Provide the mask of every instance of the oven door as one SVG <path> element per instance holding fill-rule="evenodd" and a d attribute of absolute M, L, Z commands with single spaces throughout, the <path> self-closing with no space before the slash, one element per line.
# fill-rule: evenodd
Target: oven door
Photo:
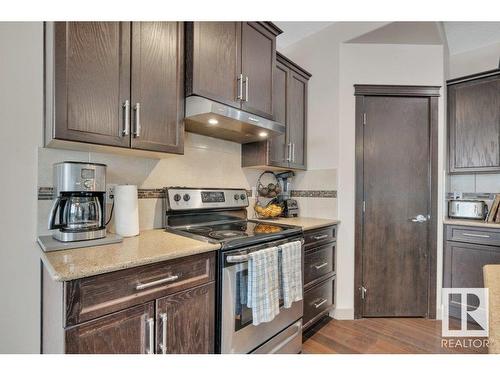
<path fill-rule="evenodd" d="M 241 295 L 245 293 L 246 288 L 242 287 L 242 283 L 246 282 L 248 274 L 248 262 L 245 260 L 235 263 L 227 263 L 227 256 L 235 258 L 234 255 L 238 256 L 243 253 L 239 251 L 225 253 L 223 257 L 222 288 L 221 345 L 221 353 L 250 353 L 285 329 L 295 323 L 301 325 L 299 321 L 303 314 L 303 300 L 294 302 L 290 308 L 285 309 L 280 301 L 280 312 L 272 321 L 260 324 L 255 327 L 252 323 L 252 314 L 251 309 L 246 306 L 246 298 Z M 282 340 L 286 341 L 289 338 L 285 335 Z M 291 335 L 297 334 L 293 329 Z M 266 247 L 275 245 L 268 244 Z"/>

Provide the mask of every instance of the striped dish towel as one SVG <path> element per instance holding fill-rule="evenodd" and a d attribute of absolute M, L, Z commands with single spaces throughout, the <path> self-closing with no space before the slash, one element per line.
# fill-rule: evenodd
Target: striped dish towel
<path fill-rule="evenodd" d="M 254 252 L 249 254 L 248 270 L 247 305 L 252 311 L 252 315 L 253 325 L 259 325 L 260 323 L 272 321 L 275 316 L 279 314 L 279 284 L 278 261 L 278 247 L 273 247 Z"/>
<path fill-rule="evenodd" d="M 290 308 L 293 302 L 299 301 L 303 299 L 302 278 L 302 247 L 300 241 L 296 241 L 288 243 L 279 246 L 279 250 L 281 251 L 281 275 L 282 295 L 285 308 Z"/>

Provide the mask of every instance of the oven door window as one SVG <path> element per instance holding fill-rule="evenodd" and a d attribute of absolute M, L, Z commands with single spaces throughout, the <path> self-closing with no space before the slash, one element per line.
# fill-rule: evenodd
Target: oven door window
<path fill-rule="evenodd" d="M 252 310 L 247 305 L 248 268 L 245 262 L 236 272 L 236 282 L 235 289 L 236 293 L 235 304 L 235 332 L 236 332 L 250 324 L 252 324 Z M 282 297 L 280 289 L 280 298 L 279 303 L 280 309 L 282 308 L 284 303 Z"/>

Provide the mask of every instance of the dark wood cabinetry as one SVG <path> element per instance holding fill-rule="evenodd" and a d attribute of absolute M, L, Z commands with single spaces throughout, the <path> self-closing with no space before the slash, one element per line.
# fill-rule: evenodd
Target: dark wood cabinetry
<path fill-rule="evenodd" d="M 49 146 L 60 141 L 73 141 L 93 144 L 171 153 L 183 153 L 184 79 L 184 28 L 182 22 L 74 22 L 46 23 L 46 60 L 47 121 L 46 142 Z"/>
<path fill-rule="evenodd" d="M 214 282 L 174 294 L 157 300 L 156 305 L 158 327 L 157 332 L 157 353 L 179 354 L 214 353 L 214 325 L 215 321 L 214 310 L 215 293 Z"/>
<path fill-rule="evenodd" d="M 197 95 L 225 104 L 232 106 L 263 117 L 273 118 L 273 73 L 276 60 L 276 36 L 282 32 L 270 22 L 186 22 L 186 96 Z"/>
<path fill-rule="evenodd" d="M 493 229 L 487 228 L 446 225 L 445 228 L 445 240 L 443 263 L 444 263 L 443 274 L 443 287 L 448 288 L 483 288 L 483 266 L 487 264 L 500 264 L 500 229 Z M 459 307 L 461 302 L 453 298 L 450 307 L 450 313 L 454 316 L 460 317 L 461 311 Z M 477 306 L 477 301 L 471 300 L 466 303 L 472 306 Z"/>
<path fill-rule="evenodd" d="M 304 305 L 303 326 L 304 332 L 316 322 L 326 315 L 333 309 L 335 301 L 335 279 L 336 275 L 335 264 L 336 236 L 336 226 L 328 227 L 306 231 L 304 234 L 305 245 L 304 260 Z"/>
<path fill-rule="evenodd" d="M 500 171 L 500 70 L 497 70 L 473 76 L 448 81 L 448 119 L 450 172 L 454 173 L 465 172 L 491 172 Z"/>
<path fill-rule="evenodd" d="M 310 74 L 278 52 L 274 73 L 273 104 L 274 119 L 286 125 L 286 134 L 273 137 L 266 141 L 242 144 L 242 167 L 271 167 L 291 169 L 306 169 L 307 111 L 307 90 Z"/>
<path fill-rule="evenodd" d="M 68 328 L 65 332 L 66 349 L 66 353 L 71 354 L 144 354 L 151 352 L 153 348 L 149 346 L 151 333 L 150 325 L 154 324 L 154 306 L 152 302 L 134 307 L 76 326 Z"/>
<path fill-rule="evenodd" d="M 51 280 L 47 272 L 43 272 L 43 316 L 42 349 L 44 353 L 80 353 L 93 354 L 116 353 L 194 353 L 201 354 L 214 352 L 215 266 L 215 254 L 211 252 L 144 266 L 122 270 L 61 283 Z"/>
<path fill-rule="evenodd" d="M 117 22 L 57 22 L 53 25 L 54 67 L 54 83 L 55 105 L 53 136 L 59 139 L 126 147 L 130 147 L 130 138 L 123 136 L 122 131 L 125 126 L 125 119 L 122 112 L 122 106 L 130 97 L 130 24 Z"/>

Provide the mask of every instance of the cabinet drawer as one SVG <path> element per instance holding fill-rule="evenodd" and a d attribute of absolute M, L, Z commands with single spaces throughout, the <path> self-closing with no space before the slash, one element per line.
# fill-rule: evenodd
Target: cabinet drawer
<path fill-rule="evenodd" d="M 333 297 L 335 277 L 332 278 L 310 289 L 304 293 L 304 306 L 303 323 L 304 329 L 312 324 L 329 311 L 330 311 L 334 303 L 334 295 Z"/>
<path fill-rule="evenodd" d="M 214 280 L 215 270 L 215 254 L 211 252 L 154 264 L 122 270 L 72 281 L 65 283 L 66 325 L 72 325 L 114 312 L 170 294 L 209 282 Z"/>
<path fill-rule="evenodd" d="M 334 226 L 318 229 L 307 231 L 304 233 L 305 247 L 308 248 L 324 243 L 330 242 L 336 240 L 336 227 Z"/>
<path fill-rule="evenodd" d="M 454 226 L 450 225 L 452 226 L 447 226 L 446 235 L 446 239 L 450 241 L 462 242 L 480 244 L 496 246 L 500 246 L 500 230 L 487 228 L 475 227 Z"/>
<path fill-rule="evenodd" d="M 317 279 L 330 273 L 333 272 L 334 268 L 335 250 L 336 246 L 335 242 L 315 248 L 311 249 L 305 252 L 304 259 L 304 284 L 306 287 Z"/>

